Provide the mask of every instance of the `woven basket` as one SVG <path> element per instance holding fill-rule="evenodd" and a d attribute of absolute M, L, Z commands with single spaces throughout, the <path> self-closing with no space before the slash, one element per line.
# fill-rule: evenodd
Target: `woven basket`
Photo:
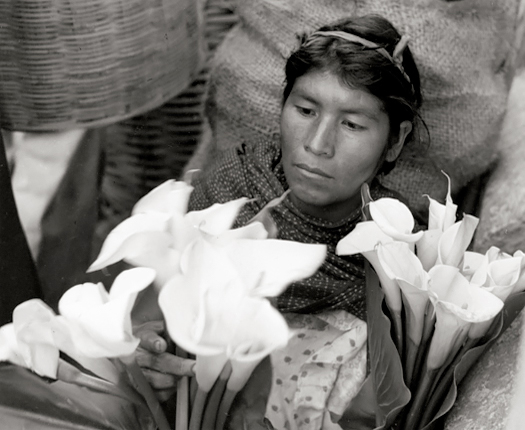
<path fill-rule="evenodd" d="M 27 131 L 41 131 L 71 128 L 100 126 L 116 122 L 156 108 L 180 93 L 195 79 L 204 58 L 204 41 L 200 30 L 203 24 L 202 1 L 186 0 L 0 0 L 0 128 Z"/>
<path fill-rule="evenodd" d="M 104 146 L 105 162 L 101 190 L 100 206 L 101 218 L 99 222 L 97 237 L 104 238 L 111 228 L 129 214 L 136 201 L 150 190 L 162 182 L 170 178 L 180 178 L 181 173 L 193 154 L 201 137 L 203 129 L 204 104 L 209 74 L 206 64 L 200 73 L 187 89 L 161 106 L 144 114 L 133 117 L 107 127 Z M 207 44 L 208 61 L 227 33 L 238 21 L 233 0 L 206 0 L 204 11 L 204 38 Z"/>

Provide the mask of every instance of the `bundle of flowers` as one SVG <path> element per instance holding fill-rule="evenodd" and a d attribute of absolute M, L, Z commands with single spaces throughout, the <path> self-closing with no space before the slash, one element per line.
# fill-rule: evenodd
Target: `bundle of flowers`
<path fill-rule="evenodd" d="M 456 399 L 457 386 L 478 357 L 488 348 L 516 316 L 525 304 L 525 277 L 521 275 L 525 264 L 524 252 L 518 251 L 511 255 L 493 247 L 483 254 L 468 250 L 478 223 L 477 217 L 465 214 L 460 221 L 456 220 L 457 207 L 451 199 L 450 188 L 444 205 L 430 198 L 428 229 L 415 231 L 415 221 L 409 209 L 397 199 L 387 198 L 372 201 L 365 185 L 362 190 L 364 221 L 358 224 L 354 230 L 339 242 L 336 252 L 341 255 L 362 254 L 368 261 L 367 272 L 368 343 L 370 362 L 370 373 L 361 390 L 339 423 L 344 428 L 383 429 L 393 428 L 410 430 L 431 429 L 450 410 Z"/>
<path fill-rule="evenodd" d="M 35 394 L 36 400 L 42 402 L 56 400 L 61 404 L 53 405 L 70 420 L 72 415 L 89 413 L 89 423 L 119 428 L 126 423 L 131 428 L 154 429 L 166 422 L 159 405 L 150 390 L 145 391 L 150 395 L 145 397 L 138 394 L 148 384 L 131 357 L 140 341 L 133 336 L 130 313 L 138 293 L 152 283 L 155 276 L 154 270 L 146 268 L 134 268 L 123 272 L 117 277 L 108 293 L 102 284 L 86 283 L 71 287 L 59 301 L 59 316 L 40 299 L 32 299 L 20 304 L 14 309 L 12 322 L 0 327 L 0 361 L 7 361 L 31 370 L 50 384 L 43 387 L 45 399 L 41 399 Z M 24 426 L 37 421 L 38 428 L 53 428 L 57 423 L 32 411 L 28 417 L 20 416 Z M 13 391 L 22 390 L 25 385 L 33 393 L 35 380 L 19 372 Z M 95 397 L 87 395 L 85 390 L 96 393 L 102 401 L 94 411 L 88 399 Z M 129 413 L 122 409 L 123 404 L 127 405 Z M 132 411 L 134 415 L 133 421 L 129 415 Z M 78 417 L 85 421 L 87 417 Z"/>
<path fill-rule="evenodd" d="M 165 320 L 168 333 L 182 355 L 188 353 L 196 357 L 195 378 L 198 387 L 195 393 L 188 391 L 187 380 L 179 383 L 176 430 L 208 428 L 222 429 L 235 396 L 243 388 L 256 366 L 274 350 L 286 346 L 290 335 L 286 320 L 271 304 L 268 298 L 278 296 L 290 283 L 312 275 L 324 261 L 326 254 L 326 245 L 306 244 L 270 238 L 264 224 L 264 213 L 244 227 L 231 228 L 242 207 L 249 199 L 243 198 L 212 206 L 204 210 L 187 212 L 187 206 L 192 187 L 184 182 L 167 181 L 142 198 L 135 206 L 131 215 L 111 232 L 104 243 L 99 256 L 89 269 L 96 271 L 121 259 L 135 266 L 154 268 L 156 272 L 155 287 L 159 293 L 158 301 Z"/>

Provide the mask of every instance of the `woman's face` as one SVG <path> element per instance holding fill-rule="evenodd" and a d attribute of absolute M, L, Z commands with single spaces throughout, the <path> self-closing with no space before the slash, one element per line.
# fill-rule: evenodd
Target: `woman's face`
<path fill-rule="evenodd" d="M 374 177 L 381 161 L 389 138 L 390 127 L 388 114 L 382 109 L 380 100 L 364 90 L 352 89 L 342 83 L 337 76 L 330 72 L 313 71 L 297 79 L 289 96 L 284 104 L 281 119 L 281 141 L 284 172 L 291 191 L 291 199 L 299 209 L 310 215 L 333 221 L 339 220 L 349 215 L 361 202 L 360 191 L 361 185 Z"/>

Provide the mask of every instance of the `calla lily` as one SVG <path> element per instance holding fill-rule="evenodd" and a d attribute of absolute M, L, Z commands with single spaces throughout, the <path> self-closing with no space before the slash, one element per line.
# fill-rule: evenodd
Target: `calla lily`
<path fill-rule="evenodd" d="M 505 301 L 511 293 L 512 293 L 519 278 L 521 269 L 522 258 L 518 257 L 509 257 L 511 258 L 502 259 L 491 262 L 488 267 L 487 273 L 488 283 L 484 288 L 491 292 L 503 301 Z"/>
<path fill-rule="evenodd" d="M 509 271 L 510 270 L 514 273 L 516 270 L 518 278 L 521 270 L 520 257 L 518 256 L 513 257 L 492 245 L 481 258 L 477 255 L 474 262 L 471 258 L 470 265 L 474 271 L 471 276 L 470 282 L 485 287 L 497 285 L 503 286 L 508 285 L 511 281 L 515 284 L 517 280 L 512 280 L 513 276 Z M 466 253 L 466 257 L 472 257 L 470 253 Z M 513 262 L 507 261 L 513 258 L 517 258 Z M 508 294 L 512 293 L 511 289 Z"/>
<path fill-rule="evenodd" d="M 458 268 L 444 265 L 437 265 L 429 271 L 430 281 L 429 288 L 432 292 L 430 299 L 434 305 L 436 313 L 436 320 L 435 331 L 432 338 L 427 359 L 427 365 L 429 369 L 437 369 L 444 365 L 448 358 L 453 357 L 469 333 L 469 330 L 477 334 L 477 326 L 493 319 L 502 310 L 503 302 L 491 293 L 469 282 L 460 272 Z"/>
<path fill-rule="evenodd" d="M 13 312 L 13 323 L 0 327 L 0 360 L 6 360 L 30 369 L 40 375 L 56 379 L 59 355 L 59 351 L 55 341 L 56 326 L 54 322 L 56 315 L 46 304 L 39 299 L 32 299 L 18 305 Z"/>
<path fill-rule="evenodd" d="M 183 182 L 177 182 L 170 180 L 160 185 L 137 202 L 130 217 L 117 226 L 107 237 L 97 258 L 87 271 L 95 271 L 121 260 L 124 260 L 133 265 L 153 268 L 157 271 L 156 284 L 160 288 L 173 276 L 180 271 L 180 258 L 185 248 L 198 237 L 204 235 L 210 239 L 226 241 L 241 237 L 265 239 L 268 235 L 261 223 L 255 223 L 238 229 L 230 230 L 241 208 L 249 199 L 243 198 L 231 201 L 224 204 L 215 204 L 204 210 L 186 213 L 188 201 L 193 188 Z"/>
<path fill-rule="evenodd" d="M 336 249 L 336 255 L 350 255 L 361 254 L 369 261 L 376 271 L 378 275 L 383 290 L 385 294 L 385 299 L 390 309 L 395 312 L 400 312 L 402 307 L 400 291 L 398 285 L 386 275 L 377 257 L 376 248 L 378 244 L 386 244 L 394 241 L 392 237 L 388 235 L 379 227 L 375 221 L 365 221 L 357 224 L 353 231 L 338 242 Z"/>
<path fill-rule="evenodd" d="M 472 240 L 474 233 L 479 222 L 479 218 L 469 215 L 465 215 L 461 221 L 457 222 L 443 232 L 438 245 L 438 253 L 437 264 L 442 264 L 459 267 L 464 254 Z"/>
<path fill-rule="evenodd" d="M 134 268 L 123 272 L 118 275 L 108 293 L 101 284 L 86 283 L 75 286 L 66 291 L 59 301 L 59 309 L 63 323 L 71 329 L 71 340 L 77 353 L 89 357 L 114 357 L 131 355 L 137 347 L 139 340 L 133 336 L 132 331 L 130 313 L 138 293 L 152 283 L 155 277 L 155 271 L 148 268 Z"/>
<path fill-rule="evenodd" d="M 398 200 L 393 198 L 382 198 L 369 203 L 370 214 L 373 220 L 383 232 L 394 239 L 408 243 L 413 243 L 419 240 L 423 234 L 423 232 L 412 233 L 415 223 L 413 216 L 409 208 L 404 204 Z"/>
<path fill-rule="evenodd" d="M 436 264 L 438 257 L 438 247 L 440 239 L 444 231 L 451 227 L 456 222 L 457 205 L 454 204 L 451 197 L 451 185 L 449 176 L 442 172 L 447 177 L 448 183 L 448 189 L 444 205 L 428 196 L 429 202 L 429 215 L 428 228 L 416 244 L 417 252 L 418 257 L 422 263 L 425 270 L 427 271 Z"/>
<path fill-rule="evenodd" d="M 405 311 L 407 316 L 406 327 L 408 336 L 415 345 L 419 345 L 422 334 L 425 316 L 425 312 L 429 299 L 428 285 L 429 285 L 429 275 L 423 268 L 421 263 L 414 253 L 410 251 L 408 244 L 401 242 L 393 242 L 378 246 L 378 259 L 386 274 L 389 278 L 397 282 L 402 292 L 405 305 Z"/>
<path fill-rule="evenodd" d="M 428 290 L 429 276 L 416 256 L 409 248 L 409 244 L 402 242 L 393 242 L 383 245 L 378 245 L 377 252 L 380 263 L 388 277 L 398 283 L 401 292 L 404 305 L 405 323 L 405 330 L 407 338 L 404 342 L 405 353 L 404 366 L 405 381 L 410 388 L 413 382 L 413 376 L 418 373 L 418 364 L 422 360 L 417 356 L 421 343 L 427 341 L 428 335 L 423 336 L 425 324 L 427 308 L 429 304 L 429 295 Z"/>

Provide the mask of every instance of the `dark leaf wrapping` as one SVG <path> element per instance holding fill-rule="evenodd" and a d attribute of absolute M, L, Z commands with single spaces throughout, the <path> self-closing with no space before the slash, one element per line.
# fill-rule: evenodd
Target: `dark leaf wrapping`
<path fill-rule="evenodd" d="M 129 397 L 129 387 L 115 385 L 106 391 L 103 383 L 96 389 L 67 382 L 47 380 L 22 367 L 6 363 L 0 363 L 0 415 L 2 419 L 2 428 L 33 430 L 59 429 L 64 430 L 88 430 L 92 429 L 105 430 L 156 430 L 156 424 L 144 400 L 139 396 Z M 126 383 L 124 377 L 120 384 Z"/>

